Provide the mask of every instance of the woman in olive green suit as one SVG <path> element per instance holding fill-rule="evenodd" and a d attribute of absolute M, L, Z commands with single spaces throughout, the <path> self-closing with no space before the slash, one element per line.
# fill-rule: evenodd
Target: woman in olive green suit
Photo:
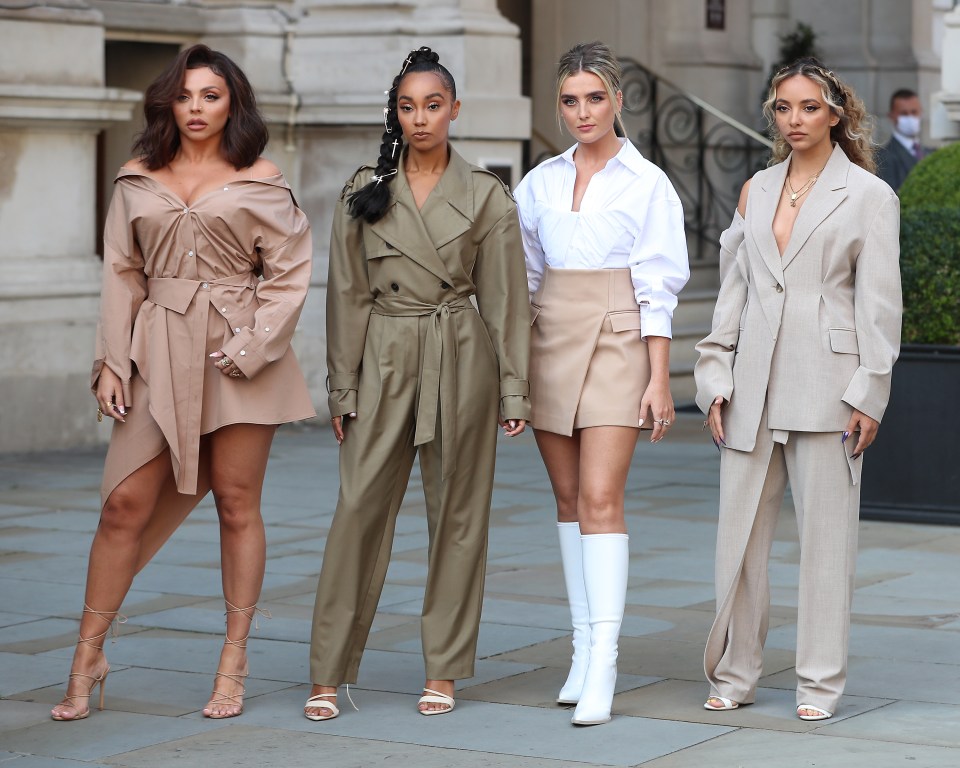
<path fill-rule="evenodd" d="M 415 455 L 419 453 L 430 533 L 429 566 L 421 623 L 426 682 L 418 711 L 428 716 L 452 711 L 455 679 L 472 677 L 480 617 L 498 420 L 509 437 L 523 432 L 529 411 L 527 373 L 529 321 L 525 271 L 517 211 L 510 193 L 493 174 L 468 164 L 448 145 L 448 127 L 459 111 L 453 78 L 430 49 L 422 48 L 409 54 L 388 95 L 383 139 L 377 168 L 362 167 L 344 189 L 333 221 L 327 303 L 329 402 L 334 432 L 341 445 L 339 502 L 327 541 L 316 601 L 311 650 L 312 691 L 304 712 L 311 720 L 337 717 L 336 691 L 339 684 L 356 682 L 360 660 L 386 575 L 396 518 Z"/>

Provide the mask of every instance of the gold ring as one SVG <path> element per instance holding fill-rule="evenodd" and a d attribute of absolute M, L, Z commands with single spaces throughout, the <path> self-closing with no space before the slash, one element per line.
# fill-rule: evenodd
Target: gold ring
<path fill-rule="evenodd" d="M 98 423 L 102 422 L 103 418 L 103 413 L 102 409 L 98 406 L 97 413 L 97 419 Z"/>
<path fill-rule="evenodd" d="M 220 359 L 219 364 L 221 368 L 226 368 L 233 364 L 233 361 L 228 357 L 225 356 Z"/>
<path fill-rule="evenodd" d="M 228 374 L 229 376 L 234 378 L 238 378 L 242 376 L 242 372 L 238 370 L 234 370 L 236 371 L 233 371 Z"/>

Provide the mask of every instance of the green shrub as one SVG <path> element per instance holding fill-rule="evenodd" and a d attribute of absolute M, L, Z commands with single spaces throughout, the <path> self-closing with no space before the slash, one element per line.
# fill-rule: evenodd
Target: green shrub
<path fill-rule="evenodd" d="M 901 268 L 904 308 L 903 343 L 960 345 L 960 142 L 939 150 L 918 163 L 901 187 Z"/>

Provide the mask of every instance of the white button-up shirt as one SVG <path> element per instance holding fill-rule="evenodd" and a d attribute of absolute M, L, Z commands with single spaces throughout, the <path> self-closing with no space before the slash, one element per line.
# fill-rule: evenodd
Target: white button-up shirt
<path fill-rule="evenodd" d="M 573 156 L 578 145 L 532 169 L 518 185 L 515 195 L 519 211 L 531 299 L 539 287 L 546 266 L 557 269 L 591 269 L 630 268 L 644 335 L 672 337 L 672 318 L 678 295 L 690 276 L 681 201 L 663 171 L 642 156 L 630 141 L 621 138 L 622 150 L 591 178 L 578 211 L 571 211 L 576 174 Z"/>

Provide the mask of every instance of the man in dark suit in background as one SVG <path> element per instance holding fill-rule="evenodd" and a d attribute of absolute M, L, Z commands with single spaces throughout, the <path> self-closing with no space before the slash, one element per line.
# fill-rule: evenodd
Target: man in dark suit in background
<path fill-rule="evenodd" d="M 893 125 L 893 134 L 889 141 L 878 150 L 876 156 L 878 176 L 897 191 L 906 177 L 919 160 L 929 154 L 930 150 L 921 146 L 919 142 L 922 116 L 922 107 L 918 93 L 908 89 L 900 89 L 893 93 L 890 100 L 890 110 L 888 115 Z"/>

